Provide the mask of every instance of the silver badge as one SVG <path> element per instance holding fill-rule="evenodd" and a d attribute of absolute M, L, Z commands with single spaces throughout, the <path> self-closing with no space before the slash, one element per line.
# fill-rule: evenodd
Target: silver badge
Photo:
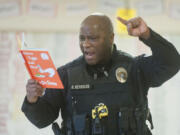
<path fill-rule="evenodd" d="M 125 68 L 121 67 L 120 67 L 116 69 L 116 79 L 121 83 L 125 83 L 127 81 L 128 75 L 128 74 Z"/>

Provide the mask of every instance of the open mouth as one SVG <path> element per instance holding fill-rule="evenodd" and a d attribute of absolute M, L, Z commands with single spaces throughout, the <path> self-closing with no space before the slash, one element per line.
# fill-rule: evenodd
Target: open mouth
<path fill-rule="evenodd" d="M 85 51 L 84 53 L 85 57 L 87 60 L 91 60 L 95 57 L 95 53 L 93 52 L 89 52 Z"/>

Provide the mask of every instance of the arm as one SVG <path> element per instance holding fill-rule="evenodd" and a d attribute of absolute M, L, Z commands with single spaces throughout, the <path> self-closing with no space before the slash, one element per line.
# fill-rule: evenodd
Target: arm
<path fill-rule="evenodd" d="M 180 56 L 177 51 L 173 45 L 158 34 L 152 31 L 146 24 L 143 19 L 139 17 L 133 18 L 129 20 L 125 20 L 119 17 L 118 16 L 118 20 L 125 25 L 126 25 L 128 32 L 129 35 L 138 37 L 142 41 L 151 48 L 152 52 L 152 56 L 148 57 L 141 57 L 139 58 L 137 63 L 138 63 L 142 75 L 143 81 L 146 85 L 148 87 L 153 87 L 161 85 L 164 82 L 169 79 L 179 71 L 180 67 Z"/>
<path fill-rule="evenodd" d="M 27 94 L 24 101 L 22 106 L 22 110 L 26 116 L 33 124 L 39 128 L 42 128 L 49 125 L 50 124 L 59 116 L 59 110 L 64 108 L 65 103 L 64 96 L 64 90 L 50 89 L 46 89 L 45 93 L 42 97 L 41 94 L 37 95 L 36 94 L 36 93 L 40 93 L 42 92 L 34 91 L 33 91 L 32 87 L 29 86 L 30 84 L 27 84 Z M 66 80 L 66 76 L 65 72 L 63 68 L 61 68 L 57 70 L 60 75 L 66 90 L 66 84 L 65 86 Z M 36 88 L 40 86 L 35 86 Z M 31 88 L 29 90 L 28 86 L 29 87 Z M 34 89 L 37 90 L 39 89 Z M 32 81 L 34 81 L 33 79 Z M 27 82 L 29 83 L 29 81 Z"/>
<path fill-rule="evenodd" d="M 152 52 L 152 56 L 146 57 L 142 57 L 138 62 L 142 73 L 146 83 L 147 83 L 148 87 L 154 87 L 159 86 L 163 83 L 169 79 L 179 71 L 180 67 L 180 56 L 174 46 L 169 42 L 158 34 L 153 31 L 150 28 L 150 34 L 151 36 L 147 39 L 140 38 L 141 42 L 142 41 L 151 48 Z"/>

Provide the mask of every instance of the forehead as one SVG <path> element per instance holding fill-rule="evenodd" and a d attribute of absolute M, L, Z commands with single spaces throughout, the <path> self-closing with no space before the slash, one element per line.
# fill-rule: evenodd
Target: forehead
<path fill-rule="evenodd" d="M 102 29 L 100 24 L 95 22 L 85 22 L 81 24 L 80 30 L 80 34 L 88 34 L 86 35 L 93 34 L 98 34 L 102 32 Z"/>

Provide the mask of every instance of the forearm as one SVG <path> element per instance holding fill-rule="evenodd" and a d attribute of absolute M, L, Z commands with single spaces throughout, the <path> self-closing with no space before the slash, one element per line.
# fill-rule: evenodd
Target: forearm
<path fill-rule="evenodd" d="M 39 128 L 42 128 L 47 126 L 53 122 L 58 116 L 59 114 L 59 110 L 55 108 L 54 108 L 43 99 L 41 99 L 39 98 L 37 102 L 32 104 L 30 103 L 28 103 L 27 98 L 25 98 L 22 108 L 22 110 L 27 118 L 36 126 Z"/>
<path fill-rule="evenodd" d="M 152 56 L 147 57 L 143 57 L 139 60 L 140 66 L 141 72 L 142 70 L 144 80 L 146 81 L 149 87 L 155 87 L 160 85 L 169 79 L 179 71 L 180 67 L 180 56 L 175 48 L 172 44 L 162 37 L 156 33 L 151 30 L 150 29 L 151 34 L 150 38 L 146 40 L 140 39 L 142 41 L 151 48 L 152 52 Z"/>
<path fill-rule="evenodd" d="M 151 48 L 152 52 L 152 56 L 154 61 L 159 63 L 160 64 L 164 64 L 168 66 L 171 66 L 178 69 L 180 68 L 180 56 L 179 54 L 173 45 L 168 41 L 161 36 L 150 29 L 150 34 L 151 34 L 149 39 L 145 40 L 141 38 L 139 39 L 142 41 Z"/>

